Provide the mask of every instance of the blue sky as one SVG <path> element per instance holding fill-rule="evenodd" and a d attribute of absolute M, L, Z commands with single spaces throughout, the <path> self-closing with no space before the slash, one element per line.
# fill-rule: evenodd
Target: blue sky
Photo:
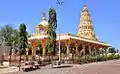
<path fill-rule="evenodd" d="M 61 33 L 68 33 L 68 32 L 73 34 L 77 34 L 78 28 L 78 26 L 80 22 L 80 13 L 85 3 L 87 5 L 90 12 L 92 18 L 92 22 L 97 36 L 99 36 L 100 40 L 104 41 L 116 47 L 116 48 L 120 48 L 120 1 L 118 0 L 81 0 L 62 0 L 64 1 L 64 5 L 63 3 L 59 16 L 60 14 L 60 23 Z M 13 24 L 14 27 L 18 27 L 20 23 L 25 23 L 27 26 L 27 30 L 31 33 L 35 32 L 35 28 L 39 23 L 41 20 L 42 12 L 46 12 L 44 13 L 48 14 L 48 11 L 51 6 L 58 10 L 58 6 L 56 4 L 56 0 L 0 0 L 0 27 L 4 26 L 6 24 Z"/>

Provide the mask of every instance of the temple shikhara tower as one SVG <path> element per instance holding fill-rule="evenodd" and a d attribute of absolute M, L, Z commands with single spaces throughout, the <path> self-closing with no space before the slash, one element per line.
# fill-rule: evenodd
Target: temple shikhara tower
<path fill-rule="evenodd" d="M 79 23 L 79 27 L 77 28 L 79 28 L 78 33 L 77 35 L 69 34 L 71 33 L 66 34 L 62 34 L 60 35 L 60 39 L 61 53 L 63 53 L 67 56 L 68 56 L 74 51 L 79 55 L 85 55 L 87 54 L 92 55 L 96 55 L 94 54 L 98 52 L 95 50 L 104 49 L 106 50 L 109 46 L 110 48 L 110 45 L 104 42 L 99 40 L 96 35 L 94 29 L 92 22 L 92 20 L 90 14 L 86 5 L 85 4 L 81 12 L 80 23 L 78 22 Z M 28 42 L 32 45 L 32 55 L 34 56 L 39 53 L 40 53 L 42 57 L 47 56 L 47 41 L 48 43 L 47 38 L 47 36 L 46 31 L 49 24 L 48 23 L 44 12 L 42 19 L 42 20 L 36 27 L 36 31 L 32 36 L 28 38 Z M 57 48 L 55 49 L 58 49 L 59 35 L 57 35 L 57 40 L 56 38 L 57 44 Z M 40 48 L 38 52 L 38 46 L 40 42 L 41 46 L 41 50 Z"/>
<path fill-rule="evenodd" d="M 84 38 L 90 39 L 93 40 L 97 40 L 94 29 L 92 23 L 91 17 L 87 7 L 85 4 L 84 7 L 81 13 L 81 15 L 79 27 L 78 36 Z"/>

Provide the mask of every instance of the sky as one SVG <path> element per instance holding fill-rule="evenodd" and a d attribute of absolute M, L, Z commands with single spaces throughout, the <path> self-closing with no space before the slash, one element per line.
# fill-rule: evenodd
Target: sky
<path fill-rule="evenodd" d="M 101 41 L 104 41 L 108 43 L 114 47 L 118 48 L 119 50 L 120 46 L 120 0 L 60 0 L 65 2 L 64 3 L 61 7 L 60 10 L 58 17 L 59 17 L 59 21 L 60 33 L 71 33 L 76 35 L 78 31 L 78 26 L 80 22 L 80 15 L 81 11 L 83 8 L 84 4 L 86 4 L 91 15 L 92 21 L 96 35 L 98 36 Z M 33 33 L 35 32 L 35 27 L 41 22 L 42 18 L 42 12 L 45 12 L 47 17 L 48 17 L 48 11 L 50 7 L 55 7 L 57 14 L 59 9 L 57 3 L 56 5 L 57 0 L 0 0 L 0 27 L 2 27 L 7 24 L 12 24 L 14 28 L 18 28 L 21 23 L 25 23 L 27 26 L 27 31 L 32 34 Z M 58 30 L 57 31 L 58 33 Z"/>

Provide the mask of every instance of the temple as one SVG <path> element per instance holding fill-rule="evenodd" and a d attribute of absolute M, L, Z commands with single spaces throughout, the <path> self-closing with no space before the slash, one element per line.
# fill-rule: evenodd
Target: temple
<path fill-rule="evenodd" d="M 108 49 L 106 48 L 110 47 L 110 45 L 106 43 L 101 41 L 102 40 L 99 40 L 95 33 L 94 28 L 92 24 L 92 22 L 90 14 L 86 5 L 84 5 L 83 9 L 82 9 L 80 21 L 79 28 L 77 35 L 69 34 L 60 34 L 60 41 L 61 53 L 63 53 L 67 56 L 73 52 L 71 51 L 75 50 L 75 54 L 76 53 L 79 55 L 87 55 L 85 54 L 94 55 L 92 54 L 96 53 L 95 51 L 99 49 Z M 45 14 L 42 18 L 42 20 L 36 27 L 36 31 L 32 36 L 28 38 L 29 43 L 32 45 L 32 54 L 33 56 L 36 55 L 38 47 L 38 43 L 42 44 L 41 45 L 40 54 L 41 52 L 42 56 L 46 56 L 47 54 L 47 50 L 49 50 L 45 47 L 47 47 L 47 33 L 46 35 L 47 26 L 49 25 L 45 16 Z M 57 35 L 57 49 L 58 47 L 59 39 L 59 35 Z M 93 52 L 94 50 L 94 53 Z"/>
<path fill-rule="evenodd" d="M 88 10 L 86 5 L 84 5 L 84 7 L 82 11 L 80 21 L 78 35 L 80 37 L 82 37 L 93 40 L 97 40 L 97 38 L 95 34 L 94 28 L 93 27 L 92 22 L 89 11 Z"/>

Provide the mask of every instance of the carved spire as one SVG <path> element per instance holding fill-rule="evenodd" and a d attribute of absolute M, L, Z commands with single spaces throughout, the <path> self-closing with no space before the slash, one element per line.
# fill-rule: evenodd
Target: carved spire
<path fill-rule="evenodd" d="M 94 29 L 92 23 L 90 14 L 86 5 L 85 4 L 81 13 L 81 15 L 79 27 L 78 36 L 85 38 L 92 39 L 93 40 L 97 40 L 95 34 Z"/>

